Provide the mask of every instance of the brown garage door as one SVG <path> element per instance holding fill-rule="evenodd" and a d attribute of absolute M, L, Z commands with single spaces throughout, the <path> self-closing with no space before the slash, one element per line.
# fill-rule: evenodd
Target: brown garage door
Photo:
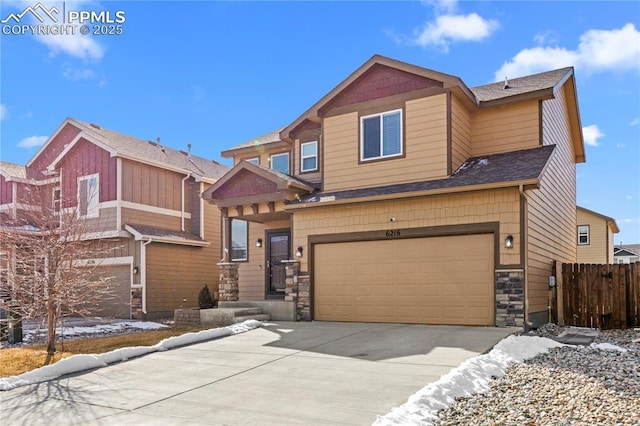
<path fill-rule="evenodd" d="M 323 244 L 314 245 L 314 319 L 332 321 L 387 322 L 464 325 L 494 325 L 494 251 L 493 234 L 472 235 Z"/>
<path fill-rule="evenodd" d="M 109 279 L 104 283 L 109 289 L 109 295 L 100 303 L 93 310 L 92 314 L 96 316 L 131 319 L 131 314 L 130 310 L 131 304 L 131 265 L 115 265 L 113 266 L 101 266 L 97 267 L 91 272 L 91 276 L 96 278 L 97 282 L 101 277 Z"/>

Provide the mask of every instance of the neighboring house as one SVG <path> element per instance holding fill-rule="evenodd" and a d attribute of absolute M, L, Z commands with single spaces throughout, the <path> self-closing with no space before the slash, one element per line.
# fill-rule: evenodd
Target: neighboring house
<path fill-rule="evenodd" d="M 623 264 L 627 264 L 631 263 L 640 262 L 640 244 L 633 244 L 631 245 L 619 245 L 614 247 L 614 263 Z"/>
<path fill-rule="evenodd" d="M 226 263 L 222 265 L 225 283 L 220 299 L 251 301 L 270 299 L 297 304 L 298 318 L 318 320 L 483 325 L 543 324 L 548 318 L 549 279 L 555 261 L 576 262 L 576 163 L 585 161 L 573 68 L 566 68 L 470 89 L 460 78 L 376 55 L 285 128 L 221 152 L 224 157 L 234 159 L 234 167 L 203 195 L 222 209 Z"/>
<path fill-rule="evenodd" d="M 577 205 L 577 231 L 576 235 L 577 249 L 577 263 L 594 264 L 609 264 L 614 263 L 614 234 L 620 232 L 615 219 L 587 209 Z"/>
<path fill-rule="evenodd" d="M 86 220 L 86 238 L 102 248 L 96 259 L 84 259 L 86 265 L 99 265 L 95 273 L 115 277 L 116 300 L 108 302 L 97 311 L 97 315 L 131 318 L 172 316 L 174 309 L 181 307 L 197 307 L 198 292 L 207 283 L 212 291 L 217 291 L 218 273 L 217 263 L 221 257 L 220 238 L 221 224 L 219 210 L 203 201 L 199 195 L 229 169 L 219 163 L 166 147 L 157 142 L 144 141 L 68 117 L 24 167 L 5 163 L 1 164 L 0 207 L 4 215 L 20 216 L 21 208 L 27 208 L 21 200 L 21 186 L 48 185 L 51 189 L 51 201 L 57 209 L 76 209 L 78 216 Z"/>

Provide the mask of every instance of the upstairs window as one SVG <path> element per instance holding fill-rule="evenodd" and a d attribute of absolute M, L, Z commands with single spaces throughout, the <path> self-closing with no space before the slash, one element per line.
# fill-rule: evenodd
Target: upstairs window
<path fill-rule="evenodd" d="M 231 219 L 231 261 L 248 261 L 248 225 L 247 221 L 236 219 Z"/>
<path fill-rule="evenodd" d="M 243 160 L 253 164 L 258 165 L 259 165 L 259 157 L 256 157 L 252 158 L 245 159 Z"/>
<path fill-rule="evenodd" d="M 52 198 L 52 208 L 55 214 L 59 214 L 60 213 L 61 205 L 61 188 L 59 187 L 55 187 L 54 189 L 53 187 Z"/>
<path fill-rule="evenodd" d="M 578 245 L 588 245 L 590 240 L 589 233 L 589 226 L 587 225 L 582 225 L 578 226 Z"/>
<path fill-rule="evenodd" d="M 99 177 L 98 173 L 93 175 L 78 177 L 78 217 L 98 217 L 99 213 Z"/>
<path fill-rule="evenodd" d="M 289 174 L 289 154 L 287 151 L 286 153 L 278 154 L 271 155 L 270 160 L 270 168 L 279 171 L 286 174 Z"/>
<path fill-rule="evenodd" d="M 301 143 L 301 172 L 309 172 L 318 170 L 318 145 L 317 141 Z"/>
<path fill-rule="evenodd" d="M 360 128 L 360 134 L 361 144 L 360 149 L 362 161 L 378 159 L 402 155 L 402 110 L 396 110 L 378 114 L 361 117 Z"/>

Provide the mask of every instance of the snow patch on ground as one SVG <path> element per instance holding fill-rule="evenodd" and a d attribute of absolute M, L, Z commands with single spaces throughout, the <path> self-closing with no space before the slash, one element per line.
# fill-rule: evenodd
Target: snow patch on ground
<path fill-rule="evenodd" d="M 120 362 L 154 352 L 164 351 L 178 347 L 241 333 L 260 327 L 262 323 L 255 320 L 248 320 L 243 322 L 226 327 L 199 331 L 172 337 L 163 340 L 154 346 L 128 347 L 115 350 L 107 353 L 95 355 L 74 355 L 47 366 L 18 375 L 0 379 L 0 392 L 18 387 L 54 379 L 66 374 L 76 373 L 91 369 L 100 368 L 116 362 Z M 154 327 L 149 324 L 163 325 L 155 323 L 148 323 L 142 327 Z M 73 327 L 77 328 L 92 328 L 95 334 L 95 327 Z M 134 322 L 136 327 L 142 323 Z M 101 325 L 97 327 L 105 327 Z"/>
<path fill-rule="evenodd" d="M 452 370 L 437 381 L 426 386 L 411 396 L 406 403 L 383 416 L 379 416 L 373 426 L 394 425 L 432 425 L 437 418 L 437 411 L 449 407 L 457 397 L 463 397 L 488 391 L 493 377 L 500 377 L 505 374 L 508 366 L 515 362 L 520 363 L 541 353 L 547 352 L 551 348 L 563 346 L 562 344 L 550 339 L 534 336 L 516 336 L 512 335 L 501 341 L 488 353 L 466 360 L 458 367 Z"/>
<path fill-rule="evenodd" d="M 613 344 L 608 343 L 604 342 L 606 343 L 591 343 L 590 347 L 602 350 L 609 350 L 618 351 L 624 353 L 628 352 L 626 351 L 628 350 L 624 348 Z"/>
<path fill-rule="evenodd" d="M 81 337 L 92 335 L 103 335 L 120 334 L 128 330 L 134 331 L 159 329 L 167 327 L 167 325 L 155 322 L 135 321 L 123 321 L 110 324 L 102 324 L 91 326 L 64 326 L 56 328 L 56 336 L 61 336 L 65 338 L 77 337 Z M 25 329 L 23 335 L 23 340 L 25 344 L 30 344 L 36 342 L 39 336 L 47 331 L 37 329 Z"/>

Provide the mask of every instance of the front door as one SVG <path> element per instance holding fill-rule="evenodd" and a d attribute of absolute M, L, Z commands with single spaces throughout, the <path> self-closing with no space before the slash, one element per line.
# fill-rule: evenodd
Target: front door
<path fill-rule="evenodd" d="M 266 252 L 267 259 L 266 260 L 266 293 L 267 297 L 284 297 L 285 291 L 285 264 L 282 262 L 290 259 L 290 230 L 281 230 L 279 231 L 267 231 L 266 238 L 267 243 Z"/>

